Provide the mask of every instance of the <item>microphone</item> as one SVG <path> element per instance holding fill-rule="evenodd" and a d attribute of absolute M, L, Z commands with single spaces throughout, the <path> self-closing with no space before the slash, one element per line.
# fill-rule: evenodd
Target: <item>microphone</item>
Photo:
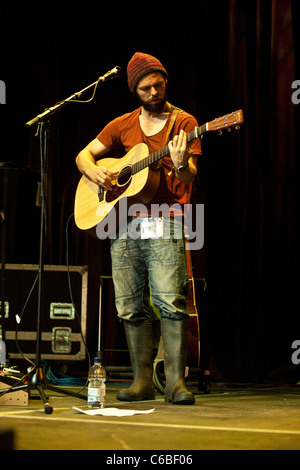
<path fill-rule="evenodd" d="M 121 69 L 119 66 L 115 66 L 114 68 L 106 73 L 102 76 L 99 77 L 98 81 L 102 81 L 102 82 L 107 80 L 112 79 L 118 76 Z"/>

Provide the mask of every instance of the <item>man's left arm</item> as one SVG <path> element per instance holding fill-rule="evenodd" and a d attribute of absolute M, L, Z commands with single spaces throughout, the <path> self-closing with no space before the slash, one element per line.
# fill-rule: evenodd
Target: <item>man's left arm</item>
<path fill-rule="evenodd" d="M 193 155 L 191 148 L 189 148 L 187 144 L 187 140 L 185 131 L 181 130 L 179 135 L 174 136 L 173 140 L 168 143 L 170 154 L 174 167 L 173 169 L 177 178 L 182 182 L 186 184 L 192 183 L 194 179 L 197 174 L 197 155 Z"/>

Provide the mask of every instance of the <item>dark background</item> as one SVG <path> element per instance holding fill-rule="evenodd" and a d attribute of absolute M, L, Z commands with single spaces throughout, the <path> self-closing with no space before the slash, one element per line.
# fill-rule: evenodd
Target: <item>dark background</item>
<path fill-rule="evenodd" d="M 47 163 L 47 234 L 45 260 L 46 264 L 66 264 L 66 224 L 73 211 L 74 195 L 80 176 L 74 161 L 78 152 L 114 117 L 134 109 L 138 105 L 129 92 L 126 79 L 126 65 L 135 51 L 146 52 L 159 58 L 169 73 L 169 101 L 195 115 L 199 125 L 240 108 L 244 111 L 245 123 L 241 130 L 219 136 L 213 133 L 207 134 L 202 141 L 203 155 L 199 162 L 199 176 L 194 186 L 194 202 L 205 203 L 205 245 L 201 251 L 192 253 L 195 277 L 205 277 L 208 285 L 207 303 L 209 346 L 213 376 L 236 381 L 281 381 L 296 382 L 300 377 L 299 368 L 291 363 L 292 342 L 300 337 L 299 303 L 299 206 L 296 201 L 299 193 L 299 107 L 291 103 L 292 82 L 299 78 L 299 28 L 296 24 L 296 0 L 200 0 L 190 5 L 150 5 L 114 6 L 98 3 L 55 7 L 51 4 L 0 6 L 1 36 L 0 79 L 6 83 L 7 104 L 1 106 L 0 161 L 15 168 L 26 189 L 19 185 L 16 219 L 8 228 L 11 237 L 17 233 L 6 254 L 7 263 L 38 263 L 39 214 L 30 199 L 32 183 L 40 167 L 38 139 L 34 136 L 36 129 L 25 129 L 25 123 L 50 106 L 87 86 L 116 65 L 122 68 L 121 77 L 99 85 L 95 98 L 90 104 L 69 104 L 51 118 L 50 142 Z M 70 265 L 89 265 L 88 316 L 87 342 L 93 354 L 97 346 L 99 278 L 111 273 L 108 241 L 99 241 L 78 230 L 71 219 L 68 229 Z M 114 342 L 114 324 L 107 308 L 104 319 L 109 329 L 109 343 Z"/>

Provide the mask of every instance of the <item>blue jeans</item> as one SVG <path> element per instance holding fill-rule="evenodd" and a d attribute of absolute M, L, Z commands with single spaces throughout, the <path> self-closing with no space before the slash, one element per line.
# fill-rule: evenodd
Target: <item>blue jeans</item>
<path fill-rule="evenodd" d="M 166 231 L 168 223 L 164 225 L 164 233 L 163 238 L 156 238 L 142 239 L 138 236 L 141 217 L 130 218 L 127 225 L 127 233 L 120 238 L 112 241 L 111 246 L 112 271 L 115 293 L 115 299 L 119 320 L 136 321 L 151 318 L 149 306 L 149 286 L 153 304 L 159 310 L 161 318 L 168 318 L 178 320 L 187 315 L 185 298 L 188 292 L 188 279 L 186 269 L 184 238 L 181 220 L 169 218 L 170 226 Z"/>

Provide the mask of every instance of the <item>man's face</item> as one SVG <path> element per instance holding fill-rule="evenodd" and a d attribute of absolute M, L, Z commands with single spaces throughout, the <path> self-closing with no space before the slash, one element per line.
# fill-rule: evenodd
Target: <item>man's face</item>
<path fill-rule="evenodd" d="M 166 78 L 159 72 L 153 72 L 141 78 L 137 85 L 136 89 L 136 93 L 140 103 L 144 108 L 146 110 L 155 113 L 160 113 L 163 109 L 166 102 Z"/>

